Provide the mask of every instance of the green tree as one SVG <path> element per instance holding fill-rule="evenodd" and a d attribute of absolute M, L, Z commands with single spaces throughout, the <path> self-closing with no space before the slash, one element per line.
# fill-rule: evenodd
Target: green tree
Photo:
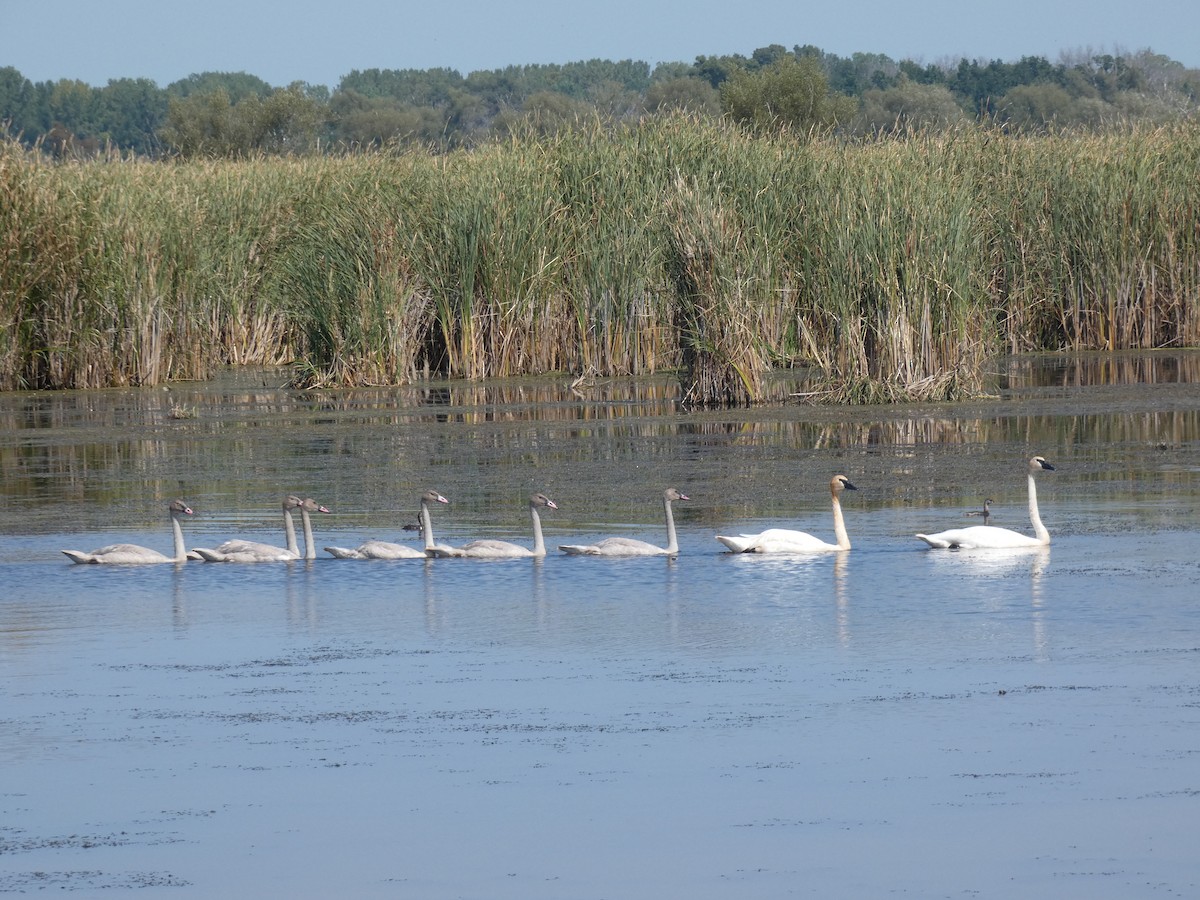
<path fill-rule="evenodd" d="M 168 102 L 166 93 L 150 79 L 120 79 L 111 81 L 99 91 L 100 123 L 104 136 L 116 147 L 142 155 L 155 155 L 159 149 L 158 133 L 166 121 Z"/>
<path fill-rule="evenodd" d="M 215 72 L 205 72 L 190 75 L 167 86 L 166 91 L 169 96 L 183 98 L 199 95 L 210 96 L 219 91 L 223 91 L 232 105 L 247 97 L 254 95 L 261 97 L 267 97 L 273 90 L 270 84 L 258 77 L 244 72 L 229 73 Z"/>
<path fill-rule="evenodd" d="M 451 99 L 451 103 L 446 115 L 444 140 L 449 146 L 472 146 L 490 135 L 494 113 L 492 107 L 484 98 L 464 89 L 455 91 Z"/>
<path fill-rule="evenodd" d="M 577 99 L 583 99 L 595 93 L 606 93 L 610 91 L 601 86 L 616 84 L 624 91 L 642 94 L 650 84 L 650 69 L 647 63 L 628 59 L 617 61 L 593 59 L 585 61 L 565 64 L 560 67 L 555 84 L 555 88 Z"/>
<path fill-rule="evenodd" d="M 234 118 L 247 146 L 239 148 L 240 153 L 250 151 L 281 155 L 292 155 L 308 153 L 314 149 L 324 118 L 323 111 L 314 100 L 306 96 L 302 85 L 297 83 L 285 88 L 276 90 L 267 97 L 247 96 L 234 107 Z"/>
<path fill-rule="evenodd" d="M 1065 85 L 1065 67 L 1053 66 L 1044 58 L 1026 56 L 1016 63 L 1006 63 L 1000 60 L 994 60 L 984 65 L 963 59 L 954 73 L 949 76 L 947 84 L 954 93 L 968 100 L 974 112 L 981 117 L 992 115 L 995 111 L 995 102 L 1015 87 L 1040 83 Z"/>
<path fill-rule="evenodd" d="M 1129 89 L 1148 94 L 1164 104 L 1174 106 L 1182 113 L 1186 111 L 1194 112 L 1197 98 L 1194 90 L 1200 79 L 1200 70 L 1188 70 L 1182 64 L 1163 55 L 1144 50 L 1127 59 L 1129 68 L 1136 73 L 1137 86 Z"/>
<path fill-rule="evenodd" d="M 497 116 L 493 127 L 495 132 L 501 135 L 532 133 L 540 135 L 551 135 L 578 128 L 582 122 L 595 120 L 595 113 L 590 105 L 555 91 L 542 91 L 531 96 L 520 111 L 503 111 Z"/>
<path fill-rule="evenodd" d="M 391 97 L 369 97 L 350 89 L 340 89 L 332 95 L 329 105 L 329 136 L 331 141 L 355 148 L 379 146 L 393 139 L 402 129 L 402 116 L 400 105 Z"/>
<path fill-rule="evenodd" d="M 655 66 L 651 75 L 651 84 L 687 77 L 698 77 L 693 65 L 683 62 L 662 62 Z"/>
<path fill-rule="evenodd" d="M 643 104 L 646 110 L 655 113 L 677 111 L 684 111 L 707 115 L 719 115 L 721 110 L 719 93 L 707 81 L 694 77 L 678 77 L 652 83 L 645 93 Z"/>
<path fill-rule="evenodd" d="M 996 105 L 996 120 L 1023 129 L 1042 130 L 1065 127 L 1078 124 L 1079 115 L 1074 98 L 1062 87 L 1052 84 L 1028 84 L 1015 87 L 1006 93 Z"/>
<path fill-rule="evenodd" d="M 45 105 L 49 126 L 43 130 L 43 147 L 56 156 L 88 156 L 100 151 L 102 144 L 102 131 L 98 91 L 80 80 L 62 79 L 47 85 Z"/>
<path fill-rule="evenodd" d="M 642 94 L 628 89 L 619 82 L 610 80 L 600 82 L 591 86 L 587 94 L 587 101 L 601 119 L 610 122 L 615 122 L 636 117 L 642 107 Z"/>
<path fill-rule="evenodd" d="M 860 96 L 870 89 L 882 90 L 895 85 L 899 71 L 899 65 L 884 54 L 855 53 L 849 58 L 840 57 L 836 54 L 825 53 L 814 47 L 807 45 L 795 49 L 797 58 L 813 57 L 819 61 L 829 81 L 830 89 L 850 96 Z"/>
<path fill-rule="evenodd" d="M 1115 97 L 1110 105 L 1097 100 L 1091 102 L 1104 107 L 1104 114 L 1101 118 L 1119 122 L 1133 121 L 1157 124 L 1168 124 L 1195 115 L 1197 111 L 1195 103 L 1189 103 L 1180 96 L 1169 98 L 1155 92 L 1147 91 L 1121 91 Z"/>
<path fill-rule="evenodd" d="M 21 135 L 26 140 L 31 142 L 43 129 L 42 117 L 38 115 L 38 96 L 33 84 L 14 67 L 9 66 L 0 68 L 0 129 L 5 129 L 13 136 Z"/>
<path fill-rule="evenodd" d="M 1141 72 L 1130 64 L 1125 57 L 1106 54 L 1091 57 L 1087 62 L 1076 65 L 1076 70 L 1083 73 L 1104 100 L 1111 102 L 1119 92 L 1139 90 L 1143 87 Z"/>
<path fill-rule="evenodd" d="M 945 85 L 947 81 L 947 74 L 945 70 L 934 64 L 921 65 L 911 60 L 901 60 L 898 64 L 898 73 L 919 84 L 936 84 Z"/>
<path fill-rule="evenodd" d="M 864 95 L 855 130 L 876 133 L 902 133 L 917 129 L 948 127 L 966 120 L 968 116 L 945 85 L 919 84 L 902 76 L 892 88 L 868 90 Z"/>
<path fill-rule="evenodd" d="M 78 134 L 94 133 L 98 109 L 96 90 L 80 80 L 61 79 L 52 85 L 48 103 L 51 120 L 66 126 Z"/>
<path fill-rule="evenodd" d="M 751 55 L 748 69 L 762 69 L 770 67 L 789 55 L 787 48 L 779 44 L 774 44 L 766 47 L 756 49 Z"/>
<path fill-rule="evenodd" d="M 474 72 L 465 79 L 464 89 L 485 105 L 489 118 L 496 115 L 502 110 L 515 108 L 520 106 L 524 98 L 523 82 L 520 73 L 516 67 L 510 67 L 506 69 Z"/>
<path fill-rule="evenodd" d="M 708 82 L 713 88 L 718 88 L 736 74 L 747 69 L 749 62 L 746 57 L 738 55 L 717 56 L 698 56 L 693 67 L 696 76 Z"/>
<path fill-rule="evenodd" d="M 238 136 L 233 108 L 228 94 L 221 88 L 211 93 L 169 98 L 167 120 L 160 134 L 161 140 L 177 154 L 184 157 L 222 157 L 234 155 L 244 141 Z"/>
<path fill-rule="evenodd" d="M 393 70 L 373 69 L 355 70 L 343 77 L 337 91 L 353 91 L 369 98 L 388 97 L 406 106 L 446 107 L 450 104 L 454 91 L 462 89 L 463 77 L 455 70 L 447 68 Z"/>
<path fill-rule="evenodd" d="M 858 107 L 853 99 L 830 91 L 826 77 L 818 61 L 810 57 L 799 59 L 789 55 L 758 71 L 740 70 L 720 86 L 721 109 L 736 121 L 755 128 L 775 128 L 784 127 L 804 132 L 814 129 L 825 129 L 850 120 Z"/>
<path fill-rule="evenodd" d="M 227 157 L 253 153 L 300 154 L 314 150 L 325 119 L 324 108 L 306 94 L 302 85 L 298 83 L 287 88 L 277 89 L 264 98 L 251 93 L 234 105 L 228 95 L 222 89 L 207 95 L 196 94 L 183 98 L 170 98 L 166 123 L 161 132 L 162 140 L 180 156 Z"/>

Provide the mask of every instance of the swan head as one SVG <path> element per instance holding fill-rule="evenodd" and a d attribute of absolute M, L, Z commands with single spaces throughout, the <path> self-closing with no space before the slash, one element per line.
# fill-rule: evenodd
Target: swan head
<path fill-rule="evenodd" d="M 835 494 L 842 492 L 844 490 L 857 490 L 857 488 L 845 475 L 836 475 L 831 480 L 830 485 L 831 491 Z"/>
<path fill-rule="evenodd" d="M 184 514 L 185 515 L 194 515 L 193 510 L 181 499 L 175 499 L 169 505 L 169 510 L 172 515 Z"/>
<path fill-rule="evenodd" d="M 430 489 L 423 493 L 421 500 L 422 504 L 436 503 L 449 504 L 448 500 L 435 490 Z"/>
<path fill-rule="evenodd" d="M 671 502 L 679 500 L 687 501 L 691 498 L 674 488 L 668 488 L 664 493 L 664 498 L 667 502 Z"/>
<path fill-rule="evenodd" d="M 282 502 L 282 507 L 284 511 L 288 511 L 296 509 L 303 505 L 303 501 L 297 495 L 288 495 Z"/>
<path fill-rule="evenodd" d="M 537 493 L 532 495 L 529 502 L 531 507 L 538 507 L 552 509 L 558 509 L 557 504 L 545 495 L 541 493 Z"/>
<path fill-rule="evenodd" d="M 1032 472 L 1036 473 L 1044 470 L 1049 471 L 1054 471 L 1055 467 L 1040 456 L 1034 456 L 1030 461 L 1029 465 Z"/>
<path fill-rule="evenodd" d="M 307 498 L 299 503 L 300 508 L 304 511 L 309 513 L 316 512 L 329 514 L 331 510 L 324 506 L 319 504 L 312 498 Z"/>

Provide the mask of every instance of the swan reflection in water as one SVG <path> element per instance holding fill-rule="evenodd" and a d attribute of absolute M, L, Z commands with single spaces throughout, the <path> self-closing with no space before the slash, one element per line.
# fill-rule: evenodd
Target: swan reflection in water
<path fill-rule="evenodd" d="M 959 550 L 952 554 L 928 554 L 929 562 L 934 568 L 934 573 L 947 577 L 961 576 L 996 581 L 1004 580 L 1015 587 L 1024 578 L 1028 577 L 1032 636 L 1032 651 L 1036 659 L 1045 660 L 1049 656 L 1045 602 L 1044 581 L 1052 553 L 1048 544 L 1035 547 L 1017 548 Z"/>

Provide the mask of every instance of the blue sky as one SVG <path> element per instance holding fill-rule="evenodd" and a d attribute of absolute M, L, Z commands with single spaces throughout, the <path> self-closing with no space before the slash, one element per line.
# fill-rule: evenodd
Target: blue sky
<path fill-rule="evenodd" d="M 1014 61 L 1027 54 L 1057 60 L 1061 51 L 1132 52 L 1147 48 L 1200 69 L 1200 0 L 990 0 L 791 0 L 722 0 L 437 0 L 386 2 L 375 0 L 203 0 L 0 0 L 0 66 L 12 65 L 33 81 L 76 78 L 98 86 L 120 77 L 148 77 L 162 86 L 193 73 L 246 71 L 280 87 L 296 80 L 333 87 L 352 69 L 449 67 L 465 73 L 517 64 L 565 62 L 594 59 L 692 62 L 697 55 L 746 54 L 768 44 L 812 44 L 834 53 L 874 52 L 931 63 L 962 57 Z"/>

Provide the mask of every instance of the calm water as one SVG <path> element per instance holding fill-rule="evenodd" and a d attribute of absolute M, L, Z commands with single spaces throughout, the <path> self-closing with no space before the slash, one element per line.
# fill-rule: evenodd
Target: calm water
<path fill-rule="evenodd" d="M 963 405 L 845 411 L 796 406 L 682 415 L 671 382 L 594 384 L 579 397 L 550 382 L 304 395 L 277 389 L 266 375 L 164 390 L 0 396 L 0 892 L 68 891 L 76 895 L 442 898 L 1193 897 L 1200 891 L 1194 848 L 1200 791 L 1200 356 L 1018 360 L 1004 366 L 998 399 Z M 316 522 L 318 547 L 377 537 L 406 540 L 420 491 L 434 486 L 453 501 L 433 512 L 439 537 L 452 543 L 488 535 L 529 543 L 525 496 L 543 489 L 561 508 L 542 516 L 550 545 L 616 533 L 664 542 L 660 491 L 674 484 L 693 498 L 677 505 L 679 559 L 348 562 L 125 568 L 73 566 L 59 553 L 125 539 L 168 551 L 165 502 L 182 495 L 198 512 L 185 526 L 189 546 L 209 546 L 237 534 L 280 543 L 278 501 L 285 492 L 309 493 L 335 511 Z M 1037 451 L 1059 467 L 1038 481 L 1043 517 L 1055 538 L 1049 551 L 1009 554 L 928 552 L 911 534 L 972 523 L 962 513 L 992 496 L 996 524 L 1028 531 L 1022 460 Z M 843 499 L 854 551 L 811 559 L 728 556 L 712 535 L 784 523 L 832 538 L 826 483 L 838 471 L 860 487 Z"/>

